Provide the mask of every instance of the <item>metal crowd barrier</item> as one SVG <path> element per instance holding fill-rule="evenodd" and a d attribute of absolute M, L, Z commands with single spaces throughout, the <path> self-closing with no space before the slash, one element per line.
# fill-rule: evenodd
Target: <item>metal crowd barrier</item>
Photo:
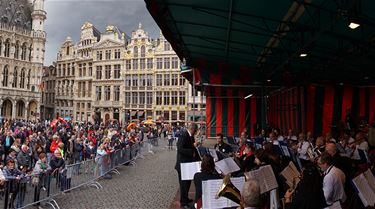
<path fill-rule="evenodd" d="M 117 168 L 125 164 L 136 165 L 135 161 L 139 155 L 141 147 L 137 143 L 115 151 L 107 155 L 75 163 L 75 164 L 66 165 L 64 169 L 51 171 L 36 176 L 28 175 L 19 180 L 15 179 L 8 179 L 2 188 L 0 184 L 0 209 L 2 205 L 4 209 L 23 208 L 27 208 L 33 206 L 37 206 L 43 203 L 48 205 L 55 209 L 59 209 L 59 204 L 55 201 L 55 197 L 62 194 L 84 186 L 94 187 L 100 190 L 102 187 L 98 181 L 101 178 L 105 178 L 110 177 L 112 173 L 120 174 Z M 33 180 L 34 177 L 39 177 L 39 182 L 36 184 Z"/>

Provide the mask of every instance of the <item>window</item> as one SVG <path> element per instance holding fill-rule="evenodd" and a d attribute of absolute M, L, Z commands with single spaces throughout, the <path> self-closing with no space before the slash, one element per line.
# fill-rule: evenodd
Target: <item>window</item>
<path fill-rule="evenodd" d="M 70 51 L 70 47 L 68 46 L 67 45 L 66 52 L 67 57 L 68 56 Z"/>
<path fill-rule="evenodd" d="M 172 74 L 172 78 L 170 79 L 172 79 L 171 84 L 173 86 L 177 86 L 178 84 L 178 74 Z"/>
<path fill-rule="evenodd" d="M 138 104 L 138 92 L 132 92 L 132 104 Z"/>
<path fill-rule="evenodd" d="M 88 72 L 89 75 L 87 76 L 92 76 L 92 63 L 90 61 L 89 66 L 89 74 Z"/>
<path fill-rule="evenodd" d="M 25 69 L 23 69 L 21 70 L 20 79 L 20 88 L 24 88 L 25 86 Z"/>
<path fill-rule="evenodd" d="M 138 70 L 138 59 L 133 59 L 133 70 Z"/>
<path fill-rule="evenodd" d="M 164 41 L 164 50 L 167 51 L 171 50 L 171 48 L 170 44 L 166 41 Z"/>
<path fill-rule="evenodd" d="M 182 110 L 179 114 L 179 120 L 180 120 L 184 121 L 185 119 L 185 112 L 182 112 Z"/>
<path fill-rule="evenodd" d="M 96 79 L 102 79 L 102 66 L 96 66 Z"/>
<path fill-rule="evenodd" d="M 31 69 L 29 69 L 27 77 L 27 89 L 30 89 L 31 73 Z"/>
<path fill-rule="evenodd" d="M 157 74 L 156 77 L 156 85 L 158 86 L 162 86 L 162 74 Z"/>
<path fill-rule="evenodd" d="M 86 95 L 86 82 L 82 82 L 82 97 L 85 97 Z"/>
<path fill-rule="evenodd" d="M 18 75 L 17 68 L 16 66 L 14 69 L 13 77 L 13 81 L 12 86 L 13 88 L 17 88 Z"/>
<path fill-rule="evenodd" d="M 92 92 L 91 94 L 92 88 L 92 81 L 88 81 L 88 97 L 91 97 Z M 73 89 L 72 87 L 71 89 Z M 72 85 L 73 87 L 73 84 Z"/>
<path fill-rule="evenodd" d="M 97 86 L 96 89 L 96 101 L 100 101 L 102 97 L 102 87 L 101 86 Z"/>
<path fill-rule="evenodd" d="M 131 60 L 126 60 L 126 70 L 131 70 Z"/>
<path fill-rule="evenodd" d="M 148 92 L 145 94 L 147 94 L 146 98 L 147 96 L 146 100 L 147 98 L 146 104 L 152 104 L 153 96 L 152 92 Z"/>
<path fill-rule="evenodd" d="M 156 63 L 157 61 L 157 69 L 162 69 L 162 63 L 163 65 L 162 61 L 163 62 L 162 58 L 157 58 Z"/>
<path fill-rule="evenodd" d="M 15 59 L 19 59 L 19 52 L 20 50 L 19 41 L 17 41 L 15 46 L 15 50 L 14 57 Z"/>
<path fill-rule="evenodd" d="M 172 69 L 178 69 L 178 57 L 172 57 Z"/>
<path fill-rule="evenodd" d="M 169 105 L 170 103 L 170 92 L 164 92 L 164 105 Z"/>
<path fill-rule="evenodd" d="M 0 37 L 0 56 L 2 56 L 2 48 L 3 44 L 2 43 L 2 39 Z"/>
<path fill-rule="evenodd" d="M 138 48 L 136 45 L 133 50 L 134 56 L 136 59 L 138 56 Z"/>
<path fill-rule="evenodd" d="M 131 93 L 130 92 L 126 92 L 125 95 L 125 104 L 130 104 L 131 103 L 130 99 L 131 101 Z"/>
<path fill-rule="evenodd" d="M 145 58 L 141 58 L 140 61 L 140 69 L 143 70 L 144 70 L 146 66 L 145 65 Z"/>
<path fill-rule="evenodd" d="M 116 49 L 114 52 L 114 58 L 116 59 L 120 59 L 121 55 L 120 49 Z"/>
<path fill-rule="evenodd" d="M 139 92 L 139 104 L 144 105 L 142 104 L 146 104 L 145 100 L 146 100 L 145 96 L 145 92 Z"/>
<path fill-rule="evenodd" d="M 162 105 L 162 93 L 163 92 L 160 91 L 156 92 L 156 105 Z"/>
<path fill-rule="evenodd" d="M 21 60 L 26 60 L 26 56 L 27 48 L 26 43 L 23 43 L 21 49 Z"/>
<path fill-rule="evenodd" d="M 111 58 L 111 50 L 106 50 L 105 53 L 105 58 L 106 60 L 110 60 Z"/>
<path fill-rule="evenodd" d="M 70 63 L 68 63 L 67 66 L 67 76 L 70 76 Z"/>
<path fill-rule="evenodd" d="M 151 58 L 147 58 L 147 69 L 152 69 L 153 67 L 153 59 Z"/>
<path fill-rule="evenodd" d="M 141 75 L 140 78 L 140 86 L 146 86 L 146 75 Z"/>
<path fill-rule="evenodd" d="M 150 74 L 148 75 L 147 76 L 147 86 L 150 86 L 150 88 L 153 84 L 152 79 L 152 75 Z"/>
<path fill-rule="evenodd" d="M 191 95 L 195 97 L 199 96 L 198 95 L 198 91 L 196 88 L 194 92 L 194 88 L 191 88 Z"/>
<path fill-rule="evenodd" d="M 145 50 L 146 52 L 145 46 L 141 46 L 141 57 L 144 58 L 145 56 Z"/>
<path fill-rule="evenodd" d="M 132 80 L 132 86 L 136 86 L 134 87 L 138 86 L 138 76 L 137 75 L 133 75 Z"/>
<path fill-rule="evenodd" d="M 4 44 L 5 48 L 4 53 L 4 57 L 9 57 L 10 55 L 10 39 L 7 39 Z"/>
<path fill-rule="evenodd" d="M 105 65 L 105 79 L 110 79 L 111 77 L 111 65 Z"/>
<path fill-rule="evenodd" d="M 186 81 L 184 77 L 182 76 L 180 76 L 180 84 L 178 85 L 183 86 L 185 85 L 185 81 Z"/>
<path fill-rule="evenodd" d="M 79 77 L 82 77 L 82 64 L 79 64 Z M 63 72 L 63 76 L 64 76 L 64 72 Z M 64 70 L 63 70 L 64 71 Z"/>
<path fill-rule="evenodd" d="M 110 86 L 105 86 L 104 89 L 105 97 L 105 101 L 109 101 L 110 100 L 110 96 L 111 88 Z"/>
<path fill-rule="evenodd" d="M 120 86 L 114 86 L 114 101 L 119 101 L 120 97 Z"/>
<path fill-rule="evenodd" d="M 170 84 L 170 78 L 169 74 L 165 74 L 164 77 L 164 86 L 169 86 Z"/>
<path fill-rule="evenodd" d="M 75 76 L 75 68 L 73 63 L 72 66 L 72 75 Z"/>
<path fill-rule="evenodd" d="M 185 92 L 184 91 L 180 91 L 179 104 L 181 105 L 185 105 L 186 103 Z"/>
<path fill-rule="evenodd" d="M 97 51 L 97 60 L 102 60 L 103 56 L 103 55 L 102 51 Z"/>
<path fill-rule="evenodd" d="M 171 58 L 168 57 L 164 58 L 164 69 L 170 69 L 170 59 Z"/>
<path fill-rule="evenodd" d="M 170 93 L 172 93 L 171 97 L 172 97 L 171 101 L 172 99 L 171 103 L 172 102 L 171 104 L 173 105 L 177 105 L 178 104 L 177 100 L 178 96 L 178 92 L 177 91 L 173 91 Z"/>
<path fill-rule="evenodd" d="M 2 83 L 3 87 L 7 87 L 8 86 L 8 82 L 9 70 L 7 65 L 6 65 L 3 70 L 3 79 Z"/>
<path fill-rule="evenodd" d="M 32 50 L 32 45 L 30 45 L 29 48 L 29 61 L 31 61 L 31 59 L 32 55 L 31 57 L 32 53 L 31 54 Z M 25 51 L 26 53 L 26 50 Z M 26 56 L 26 55 L 25 54 L 25 56 Z"/>
<path fill-rule="evenodd" d="M 82 72 L 82 76 L 86 76 L 86 63 L 83 63 Z"/>
<path fill-rule="evenodd" d="M 118 65 L 114 65 L 114 77 L 115 79 L 119 79 L 120 77 L 120 75 L 121 65 L 117 64 Z"/>
<path fill-rule="evenodd" d="M 168 120 L 166 121 L 170 120 L 169 115 L 169 111 L 165 111 L 164 114 L 164 120 Z"/>
<path fill-rule="evenodd" d="M 132 86 L 131 85 L 131 75 L 126 75 L 125 78 L 125 85 L 128 87 Z"/>
<path fill-rule="evenodd" d="M 176 121 L 177 119 L 177 111 L 171 111 L 172 115 L 172 116 L 171 120 Z"/>

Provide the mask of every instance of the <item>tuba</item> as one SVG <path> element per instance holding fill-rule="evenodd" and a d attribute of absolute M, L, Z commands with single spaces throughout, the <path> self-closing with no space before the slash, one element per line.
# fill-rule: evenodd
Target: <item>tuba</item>
<path fill-rule="evenodd" d="M 226 175 L 223 180 L 223 184 L 222 185 L 216 194 L 215 199 L 219 199 L 221 197 L 225 197 L 240 205 L 241 205 L 241 195 L 239 190 L 234 186 L 230 180 L 230 175 Z"/>

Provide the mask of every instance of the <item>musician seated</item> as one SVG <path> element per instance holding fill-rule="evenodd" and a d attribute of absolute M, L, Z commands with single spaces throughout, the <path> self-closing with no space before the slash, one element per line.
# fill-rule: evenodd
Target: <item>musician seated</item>
<path fill-rule="evenodd" d="M 218 133 L 217 136 L 217 142 L 214 147 L 214 149 L 215 149 L 223 153 L 228 154 L 232 153 L 232 148 L 229 144 L 225 143 L 223 139 L 223 135 L 220 133 Z"/>
<path fill-rule="evenodd" d="M 196 209 L 200 209 L 202 206 L 202 182 L 206 180 L 216 179 L 220 179 L 222 177 L 216 172 L 215 167 L 215 165 L 213 157 L 207 154 L 205 154 L 202 158 L 201 168 L 201 172 L 196 173 L 194 176 L 194 182 L 196 191 L 195 193 L 195 197 Z"/>
<path fill-rule="evenodd" d="M 238 158 L 240 158 L 244 153 L 244 149 L 245 151 L 247 136 L 246 138 L 246 133 L 244 132 L 242 132 L 240 137 L 239 144 L 239 150 L 236 156 Z"/>
<path fill-rule="evenodd" d="M 248 144 L 245 145 L 244 153 L 239 159 L 241 165 L 241 169 L 243 172 L 247 172 L 251 170 L 255 167 L 256 167 L 255 158 L 255 149 L 252 145 Z"/>
<path fill-rule="evenodd" d="M 262 208 L 261 206 L 260 187 L 258 181 L 257 181 L 254 179 L 249 179 L 244 183 L 243 188 L 241 194 L 241 199 L 242 205 L 244 209 L 258 209 Z M 240 208 L 242 207 L 237 207 Z"/>
<path fill-rule="evenodd" d="M 313 163 L 308 163 L 303 170 L 299 183 L 294 185 L 293 188 L 289 188 L 284 196 L 285 204 L 285 209 L 321 209 L 326 207 L 326 203 L 324 194 L 323 189 L 322 178 L 317 167 L 312 164 Z"/>

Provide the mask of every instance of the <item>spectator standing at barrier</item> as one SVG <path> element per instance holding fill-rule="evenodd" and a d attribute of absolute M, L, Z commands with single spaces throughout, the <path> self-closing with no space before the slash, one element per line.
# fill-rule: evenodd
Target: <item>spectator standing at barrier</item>
<path fill-rule="evenodd" d="M 21 144 L 21 139 L 20 138 L 16 138 L 11 147 L 11 149 L 15 150 L 17 154 L 20 152 Z"/>
<path fill-rule="evenodd" d="M 55 152 L 55 151 L 58 147 L 58 145 L 61 141 L 57 135 L 53 135 L 52 140 L 52 142 L 49 148 L 52 154 L 53 153 Z"/>
<path fill-rule="evenodd" d="M 45 153 L 41 153 L 38 158 L 39 158 L 34 167 L 32 174 L 32 184 L 35 188 L 34 193 L 34 202 L 35 202 L 39 201 L 41 189 L 44 189 L 45 191 L 45 187 L 47 182 L 47 177 L 48 179 L 47 173 L 48 169 L 50 169 L 49 165 L 47 163 L 47 157 Z"/>
<path fill-rule="evenodd" d="M 52 173 L 57 179 L 57 181 L 60 187 L 60 190 L 63 191 L 65 190 L 65 184 L 66 176 L 64 172 L 65 170 L 65 162 L 62 156 L 61 155 L 60 151 L 56 150 L 55 149 L 54 155 L 51 159 L 50 161 L 50 165 L 52 172 Z"/>
<path fill-rule="evenodd" d="M 5 160 L 7 162 L 9 160 L 13 160 L 13 163 L 14 161 L 16 167 L 18 168 L 17 158 L 17 154 L 15 150 L 11 149 L 10 148 L 9 153 Z"/>
<path fill-rule="evenodd" d="M 89 141 L 88 147 L 87 145 L 86 148 L 86 158 L 90 159 L 94 159 L 96 152 L 96 146 L 95 146 L 93 141 Z"/>
<path fill-rule="evenodd" d="M 20 170 L 25 170 L 25 171 L 29 169 L 30 167 L 30 158 L 28 150 L 29 152 L 29 147 L 26 145 L 24 143 L 21 147 L 21 151 L 18 153 L 17 158 L 18 166 Z"/>
<path fill-rule="evenodd" d="M 192 208 L 188 205 L 193 201 L 187 197 L 188 195 L 191 183 L 191 180 L 181 180 L 181 173 L 180 164 L 183 163 L 198 161 L 199 159 L 199 155 L 196 148 L 200 143 L 195 141 L 194 136 L 198 128 L 197 124 L 191 123 L 188 128 L 188 129 L 181 133 L 177 143 L 177 156 L 175 168 L 178 173 L 178 177 L 180 188 L 180 204 L 181 208 L 188 209 Z"/>
<path fill-rule="evenodd" d="M 16 199 L 18 192 L 19 192 L 18 189 L 20 181 L 24 176 L 24 175 L 21 171 L 16 168 L 15 163 L 13 160 L 8 160 L 3 170 L 3 173 L 5 177 L 8 181 L 8 190 L 10 193 L 9 209 L 10 208 L 14 208 L 14 202 Z"/>

